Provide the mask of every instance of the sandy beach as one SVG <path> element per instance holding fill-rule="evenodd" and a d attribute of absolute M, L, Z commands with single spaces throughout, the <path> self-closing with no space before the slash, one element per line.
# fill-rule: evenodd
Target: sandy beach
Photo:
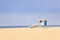
<path fill-rule="evenodd" d="M 60 27 L 54 27 L 56 28 L 52 27 L 50 28 L 0 28 L 0 40 L 60 40 Z"/>

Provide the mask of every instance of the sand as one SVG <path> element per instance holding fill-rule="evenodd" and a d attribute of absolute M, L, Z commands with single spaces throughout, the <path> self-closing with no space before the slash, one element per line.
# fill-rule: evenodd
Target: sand
<path fill-rule="evenodd" d="M 55 28 L 53 27 L 49 28 L 0 28 L 0 40 L 60 40 L 60 28 L 58 27 Z"/>

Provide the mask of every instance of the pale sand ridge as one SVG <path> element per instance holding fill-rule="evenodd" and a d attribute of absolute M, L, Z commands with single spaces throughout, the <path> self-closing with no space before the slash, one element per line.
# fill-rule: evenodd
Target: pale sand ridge
<path fill-rule="evenodd" d="M 0 28 L 0 40 L 60 40 L 60 28 L 58 27 L 59 28 L 55 27 L 57 28 L 52 27 L 54 28 Z"/>

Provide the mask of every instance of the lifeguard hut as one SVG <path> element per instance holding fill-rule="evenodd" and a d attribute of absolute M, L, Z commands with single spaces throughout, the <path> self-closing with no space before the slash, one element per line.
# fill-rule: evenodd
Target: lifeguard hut
<path fill-rule="evenodd" d="M 40 25 L 43 26 L 47 26 L 47 20 L 40 20 Z"/>
<path fill-rule="evenodd" d="M 39 26 L 43 27 L 47 27 L 47 20 L 39 17 L 38 21 L 39 21 L 40 24 L 34 24 L 29 27 L 33 28 L 38 26 L 41 27 Z"/>
<path fill-rule="evenodd" d="M 40 26 L 47 26 L 47 20 L 45 19 L 40 19 Z"/>

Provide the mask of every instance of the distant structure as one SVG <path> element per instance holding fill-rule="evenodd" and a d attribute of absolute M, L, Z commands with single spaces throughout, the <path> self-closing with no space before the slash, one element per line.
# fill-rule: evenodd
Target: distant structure
<path fill-rule="evenodd" d="M 47 20 L 46 19 L 44 20 L 40 20 L 40 26 L 47 26 Z"/>
<path fill-rule="evenodd" d="M 39 16 L 39 23 L 41 24 L 35 24 L 31 25 L 31 29 L 32 28 L 39 26 L 43 27 L 47 27 L 47 20 L 42 18 L 41 20 Z"/>
<path fill-rule="evenodd" d="M 40 19 L 40 26 L 45 27 L 47 26 L 47 19 L 44 19 L 42 15 L 42 17 L 38 19 Z"/>

